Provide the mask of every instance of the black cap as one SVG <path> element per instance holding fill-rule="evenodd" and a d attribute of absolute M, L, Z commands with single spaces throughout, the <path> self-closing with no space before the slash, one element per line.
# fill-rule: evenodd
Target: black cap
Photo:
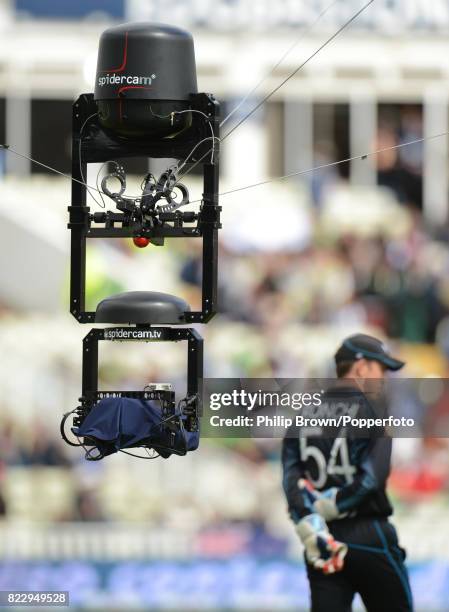
<path fill-rule="evenodd" d="M 336 364 L 346 361 L 355 361 L 363 358 L 377 361 L 384 365 L 387 369 L 395 371 L 403 367 L 406 363 L 391 356 L 386 346 L 379 340 L 371 336 L 364 334 L 356 334 L 345 339 L 335 355 Z"/>

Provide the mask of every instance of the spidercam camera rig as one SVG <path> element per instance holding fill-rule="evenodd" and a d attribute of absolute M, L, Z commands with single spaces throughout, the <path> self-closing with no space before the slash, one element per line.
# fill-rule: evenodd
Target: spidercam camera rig
<path fill-rule="evenodd" d="M 62 417 L 61 432 L 66 443 L 86 448 L 86 459 L 97 459 L 123 448 L 152 448 L 165 457 L 172 453 L 182 454 L 197 447 L 199 434 L 199 419 L 202 412 L 203 340 L 195 329 L 180 326 L 192 323 L 207 323 L 215 314 L 217 307 L 217 259 L 221 209 L 218 204 L 219 105 L 212 95 L 197 92 L 193 39 L 190 34 L 180 29 L 159 24 L 137 23 L 118 26 L 106 30 L 101 36 L 94 94 L 82 94 L 73 105 L 72 160 L 72 202 L 69 208 L 71 239 L 70 311 L 79 323 L 101 323 L 115 326 L 90 331 L 83 341 L 82 392 L 79 406 Z M 117 238 L 132 238 L 137 246 L 163 246 L 165 238 L 202 238 L 202 309 L 194 312 L 182 298 L 153 291 L 133 291 L 107 297 L 98 304 L 95 311 L 86 311 L 86 239 Z M 120 341 L 171 342 L 188 341 L 187 395 L 178 402 L 174 391 L 166 385 L 151 385 L 142 391 L 102 391 L 98 389 L 98 344 L 99 340 Z M 158 178 L 149 173 L 142 179 L 142 193 L 137 196 L 126 196 L 126 172 L 120 160 L 131 157 L 176 159 Z M 87 164 L 110 162 L 114 167 L 102 180 L 100 194 L 112 200 L 115 208 L 93 213 L 85 203 L 90 187 L 86 184 Z M 201 167 L 203 178 L 203 196 L 198 210 L 181 210 L 190 204 L 188 188 L 180 181 L 180 173 L 189 171 L 193 165 Z M 129 421 L 131 401 L 139 413 L 127 433 L 105 424 L 108 413 Z M 67 435 L 68 422 L 71 417 L 76 441 Z M 195 439 L 185 444 L 188 433 Z M 153 427 L 144 427 L 149 418 Z M 161 407 L 154 413 L 155 402 Z"/>

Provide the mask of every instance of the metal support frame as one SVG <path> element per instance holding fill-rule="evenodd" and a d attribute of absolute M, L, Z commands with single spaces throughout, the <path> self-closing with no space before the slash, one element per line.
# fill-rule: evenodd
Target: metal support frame
<path fill-rule="evenodd" d="M 113 327 L 104 329 L 94 328 L 83 338 L 82 373 L 82 396 L 80 400 L 81 404 L 74 422 L 76 425 L 80 425 L 82 421 L 96 403 L 106 397 L 132 397 L 146 400 L 161 399 L 164 392 L 150 391 L 126 391 L 122 390 L 102 391 L 98 389 L 98 345 L 99 341 L 107 340 L 111 341 L 170 342 L 187 341 L 187 398 L 195 398 L 193 415 L 186 429 L 193 431 L 198 428 L 198 418 L 202 416 L 203 347 L 203 339 L 195 329 L 187 328 L 153 327 L 148 325 L 140 325 L 136 327 Z"/>
<path fill-rule="evenodd" d="M 174 138 L 160 138 L 137 140 L 113 138 L 98 122 L 97 108 L 92 94 L 82 94 L 73 105 L 72 165 L 72 190 L 69 225 L 71 241 L 70 311 L 79 323 L 95 322 L 95 312 L 86 311 L 85 299 L 86 281 L 86 243 L 88 238 L 117 238 L 142 236 L 162 245 L 164 238 L 190 237 L 203 239 L 202 307 L 200 311 L 184 312 L 183 322 L 207 323 L 217 311 L 217 281 L 218 235 L 221 208 L 218 204 L 218 144 L 215 145 L 214 160 L 210 158 L 210 126 L 215 136 L 219 134 L 219 107 L 212 95 L 202 93 L 190 96 L 190 108 L 201 112 L 192 114 L 192 125 Z M 189 163 L 198 163 L 203 170 L 203 195 L 199 212 L 157 211 L 155 223 L 147 223 L 142 215 L 135 214 L 133 200 L 129 199 L 131 214 L 126 215 L 127 208 L 93 214 L 87 205 L 86 194 L 87 165 L 133 156 L 185 160 L 189 155 Z M 98 389 L 98 342 L 104 340 L 119 341 L 166 342 L 187 341 L 187 394 L 179 404 L 187 431 L 199 432 L 199 419 L 202 415 L 203 340 L 195 329 L 180 327 L 153 327 L 150 322 L 140 325 L 91 329 L 83 341 L 82 368 L 82 393 L 79 406 L 62 418 L 61 432 L 65 442 L 78 446 L 68 439 L 64 430 L 67 419 L 72 416 L 74 426 L 80 426 L 94 406 L 102 399 L 126 397 L 160 402 L 162 415 L 174 414 L 176 410 L 175 391 L 156 387 L 139 391 L 103 391 Z"/>
<path fill-rule="evenodd" d="M 210 139 L 200 145 L 190 159 L 191 163 L 206 158 L 199 164 L 203 170 L 203 197 L 195 226 L 184 227 L 182 222 L 144 230 L 134 227 L 91 227 L 93 216 L 86 204 L 86 187 L 83 183 L 87 175 L 87 164 L 107 161 L 114 157 L 120 158 L 133 156 L 160 157 L 185 159 L 199 141 L 210 136 L 209 126 L 198 113 L 192 113 L 192 126 L 174 139 L 135 141 L 111 138 L 103 129 L 97 120 L 97 110 L 92 94 L 82 94 L 74 104 L 73 110 L 72 165 L 72 191 L 69 228 L 71 233 L 70 312 L 81 323 L 95 322 L 95 312 L 85 311 L 86 262 L 86 238 L 146 236 L 152 238 L 175 237 L 203 238 L 202 311 L 185 312 L 184 320 L 188 323 L 198 322 L 205 323 L 213 317 L 217 309 L 217 281 L 218 235 L 221 208 L 218 204 L 218 184 L 219 178 L 218 149 L 213 165 L 208 154 L 211 147 Z M 215 136 L 219 133 L 219 107 L 213 96 L 206 94 L 193 94 L 191 98 L 191 107 L 204 113 L 209 117 Z"/>

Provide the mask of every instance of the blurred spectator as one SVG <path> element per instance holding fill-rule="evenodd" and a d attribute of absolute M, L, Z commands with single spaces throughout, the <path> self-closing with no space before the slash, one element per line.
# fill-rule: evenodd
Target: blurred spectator
<path fill-rule="evenodd" d="M 24 465 L 36 465 L 57 467 L 60 466 L 68 466 L 69 462 L 65 453 L 65 450 L 59 440 L 55 440 L 51 432 L 40 423 L 38 422 L 34 424 L 30 443 L 22 449 L 21 463 Z"/>
<path fill-rule="evenodd" d="M 393 191 L 398 199 L 402 203 L 421 210 L 423 199 L 422 163 L 423 159 L 423 143 L 417 143 L 406 147 L 392 150 L 385 150 L 377 155 L 378 181 L 379 185 L 387 187 Z M 388 119 L 382 119 L 382 111 L 375 149 L 385 149 L 420 139 L 423 135 L 422 118 L 422 111 L 419 107 L 405 105 L 399 109 L 395 108 L 395 113 L 391 108 L 389 113 L 384 111 L 383 115 Z"/>
<path fill-rule="evenodd" d="M 100 521 L 104 520 L 104 515 L 98 499 L 98 492 L 94 489 L 84 488 L 80 488 L 77 493 L 75 503 L 74 513 L 71 519 L 77 521 Z"/>

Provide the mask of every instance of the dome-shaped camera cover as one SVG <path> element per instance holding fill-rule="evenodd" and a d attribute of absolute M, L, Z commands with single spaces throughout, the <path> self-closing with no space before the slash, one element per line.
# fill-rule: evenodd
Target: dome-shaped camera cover
<path fill-rule="evenodd" d="M 196 70 L 193 39 L 190 33 L 169 25 L 142 22 L 124 24 L 110 28 L 104 31 L 100 39 L 94 95 L 99 111 L 99 120 L 104 127 L 123 137 L 172 136 L 186 127 L 191 120 L 189 112 L 178 116 L 175 121 L 169 116 L 171 112 L 189 109 L 189 96 L 197 92 Z"/>

